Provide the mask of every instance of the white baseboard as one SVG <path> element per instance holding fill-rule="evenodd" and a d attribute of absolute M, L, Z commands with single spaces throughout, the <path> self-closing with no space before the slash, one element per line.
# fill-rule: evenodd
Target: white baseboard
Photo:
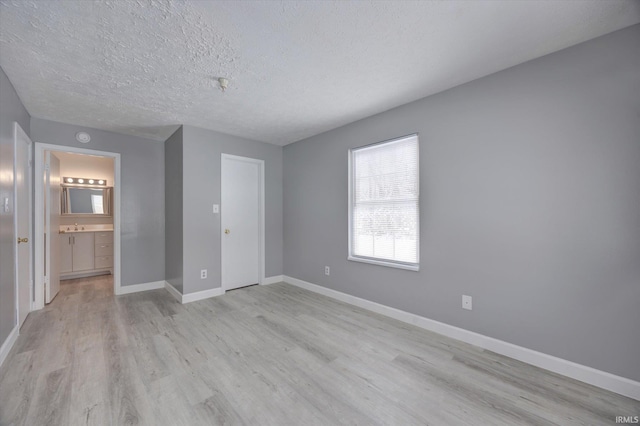
<path fill-rule="evenodd" d="M 174 287 L 169 282 L 165 281 L 164 283 L 165 285 L 165 289 L 178 301 L 182 303 L 182 294 Z"/>
<path fill-rule="evenodd" d="M 105 269 L 92 271 L 90 272 L 80 272 L 64 274 L 60 274 L 60 280 L 66 280 L 82 278 L 97 276 L 113 274 L 111 268 L 107 268 Z"/>
<path fill-rule="evenodd" d="M 526 363 L 617 393 L 640 401 L 640 382 L 619 376 L 533 350 L 450 325 L 350 295 L 285 275 L 283 281 L 296 286 L 305 289 L 396 319 L 445 336 L 471 344 Z"/>
<path fill-rule="evenodd" d="M 226 292 L 221 288 L 216 288 L 192 293 L 186 294 L 182 294 L 169 283 L 165 281 L 164 286 L 175 299 L 184 304 L 222 295 Z"/>
<path fill-rule="evenodd" d="M 262 284 L 263 285 L 268 285 L 281 282 L 284 281 L 284 276 L 282 275 L 275 275 L 277 276 L 266 277 L 263 279 Z"/>
<path fill-rule="evenodd" d="M 10 333 L 0 348 L 0 367 L 7 357 L 10 351 L 13 347 L 18 337 L 19 333 L 19 327 L 16 325 Z"/>
<path fill-rule="evenodd" d="M 182 302 L 183 304 L 205 299 L 222 295 L 226 292 L 221 288 L 216 288 L 182 295 Z"/>
<path fill-rule="evenodd" d="M 122 286 L 117 290 L 116 294 L 121 295 L 151 290 L 159 289 L 165 287 L 165 281 L 157 281 L 155 282 L 151 282 L 132 285 Z"/>

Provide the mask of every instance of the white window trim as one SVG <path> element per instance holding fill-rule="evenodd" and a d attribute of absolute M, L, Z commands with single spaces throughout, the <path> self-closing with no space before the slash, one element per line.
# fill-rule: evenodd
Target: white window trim
<path fill-rule="evenodd" d="M 420 271 L 420 203 L 418 197 L 418 218 L 416 230 L 418 238 L 418 243 L 416 248 L 416 252 L 418 263 L 406 263 L 361 256 L 352 255 L 353 251 L 352 243 L 353 211 L 353 165 L 352 154 L 354 150 L 358 150 L 362 148 L 374 146 L 415 136 L 418 140 L 418 145 L 417 147 L 419 159 L 419 133 L 413 133 L 407 135 L 355 148 L 348 149 L 348 255 L 347 260 L 406 270 L 415 271 Z M 420 194 L 420 163 L 418 163 L 418 180 L 417 184 L 418 190 L 418 194 Z"/>

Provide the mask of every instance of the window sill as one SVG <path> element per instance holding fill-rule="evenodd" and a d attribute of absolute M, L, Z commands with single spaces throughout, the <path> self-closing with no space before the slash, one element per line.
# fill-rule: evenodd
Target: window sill
<path fill-rule="evenodd" d="M 367 258 L 351 256 L 348 256 L 348 260 L 353 261 L 372 264 L 382 266 L 413 271 L 419 271 L 419 265 L 412 265 L 392 262 Z"/>

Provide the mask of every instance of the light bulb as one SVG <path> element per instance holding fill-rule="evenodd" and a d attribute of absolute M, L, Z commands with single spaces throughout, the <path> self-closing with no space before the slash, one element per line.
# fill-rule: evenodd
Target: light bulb
<path fill-rule="evenodd" d="M 73 179 L 71 178 L 67 178 L 67 182 L 69 183 L 73 183 Z"/>
<path fill-rule="evenodd" d="M 92 180 L 91 178 L 88 182 L 89 184 L 93 184 L 94 182 L 93 178 Z"/>
<path fill-rule="evenodd" d="M 104 180 L 99 180 L 98 183 L 99 184 L 101 185 L 104 184 Z"/>
<path fill-rule="evenodd" d="M 78 178 L 78 183 L 84 183 L 84 179 L 80 178 L 79 180 Z"/>

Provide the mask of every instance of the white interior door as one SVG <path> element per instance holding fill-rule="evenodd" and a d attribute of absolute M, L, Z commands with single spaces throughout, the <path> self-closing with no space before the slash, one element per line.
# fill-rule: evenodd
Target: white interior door
<path fill-rule="evenodd" d="M 59 233 L 61 209 L 60 207 L 61 199 L 60 161 L 51 151 L 47 151 L 45 159 L 45 264 L 45 303 L 50 303 L 55 297 L 59 291 L 60 285 L 60 237 Z"/>
<path fill-rule="evenodd" d="M 260 283 L 263 275 L 264 255 L 263 245 L 264 237 L 264 201 L 263 180 L 264 161 L 223 154 L 221 168 L 221 219 L 222 241 L 222 288 L 228 290 Z"/>
<path fill-rule="evenodd" d="M 14 128 L 14 136 L 15 156 L 14 160 L 15 210 L 16 261 L 15 280 L 17 287 L 18 327 L 22 325 L 31 309 L 31 255 L 30 224 L 31 211 L 30 206 L 30 152 L 31 140 L 16 122 Z"/>

